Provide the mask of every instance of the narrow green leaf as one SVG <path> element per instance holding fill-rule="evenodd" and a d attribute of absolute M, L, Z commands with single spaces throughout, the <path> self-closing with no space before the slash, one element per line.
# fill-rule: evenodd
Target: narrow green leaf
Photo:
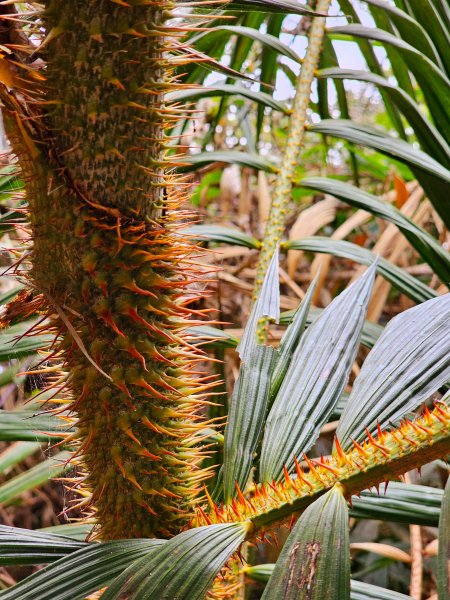
<path fill-rule="evenodd" d="M 424 230 L 403 214 L 392 205 L 379 200 L 373 195 L 353 186 L 334 179 L 314 177 L 301 180 L 300 185 L 309 189 L 318 190 L 338 198 L 351 205 L 363 209 L 396 225 L 405 236 L 411 244 L 432 267 L 443 282 L 450 282 L 450 253 L 444 249 L 440 243 Z"/>
<path fill-rule="evenodd" d="M 16 296 L 23 288 L 23 286 L 17 286 L 5 292 L 0 295 L 0 305 L 2 305 L 6 304 Z"/>
<path fill-rule="evenodd" d="M 412 600 L 411 597 L 376 586 L 354 580 L 350 580 L 350 587 L 351 590 L 350 595 L 351 600 Z M 271 563 L 267 563 L 244 568 L 245 575 L 255 581 L 263 583 L 267 582 L 275 569 L 275 564 Z"/>
<path fill-rule="evenodd" d="M 276 37 L 268 33 L 262 33 L 255 28 L 238 25 L 219 25 L 221 26 L 208 27 L 207 31 L 202 32 L 190 38 L 190 43 L 205 49 L 211 48 L 211 42 L 217 38 L 226 37 L 230 37 L 234 35 L 242 37 L 247 37 L 261 44 L 271 50 L 272 54 L 276 53 L 297 62 L 301 62 L 298 54 L 287 45 L 282 42 Z"/>
<path fill-rule="evenodd" d="M 416 91 L 413 85 L 410 72 L 406 66 L 405 61 L 397 49 L 389 44 L 385 44 L 384 49 L 389 61 L 390 67 L 399 87 L 402 89 L 412 98 L 416 98 Z M 398 35 L 395 27 L 389 18 L 389 14 L 382 8 L 378 7 L 373 4 L 369 3 L 368 8 L 377 28 L 393 35 Z M 406 42 L 406 39 L 402 37 Z"/>
<path fill-rule="evenodd" d="M 0 504 L 7 504 L 19 497 L 22 493 L 45 484 L 52 478 L 57 477 L 69 468 L 65 462 L 71 457 L 71 452 L 61 452 L 36 465 L 30 469 L 14 477 L 0 486 Z"/>
<path fill-rule="evenodd" d="M 183 162 L 187 165 L 179 168 L 180 171 L 191 171 L 196 169 L 213 163 L 236 164 L 240 166 L 247 167 L 272 173 L 276 173 L 277 169 L 273 164 L 257 155 L 233 150 L 228 151 L 220 150 L 221 151 L 204 152 L 183 156 Z"/>
<path fill-rule="evenodd" d="M 291 0 L 227 0 L 224 4 L 230 9 L 234 11 L 242 10 L 247 11 L 251 10 L 267 12 L 272 12 L 285 14 L 308 15 L 320 15 L 307 6 Z"/>
<path fill-rule="evenodd" d="M 112 579 L 124 571 L 128 566 L 141 557 L 153 553 L 163 544 L 165 540 L 156 540 L 134 539 L 90 544 L 57 561 L 25 579 L 11 588 L 0 593 L 0 600 L 80 600 L 109 584 Z"/>
<path fill-rule="evenodd" d="M 366 436 L 365 427 L 371 432 L 375 430 L 378 423 L 383 427 L 402 418 L 407 413 L 413 410 L 450 379 L 450 338 L 448 334 L 450 321 L 450 293 L 426 302 L 403 312 L 390 321 L 379 340 L 369 354 L 354 384 L 337 429 L 336 434 L 344 449 L 351 448 L 351 438 L 359 441 Z"/>
<path fill-rule="evenodd" d="M 61 439 L 68 433 L 74 431 L 74 428 L 69 426 L 55 415 L 39 414 L 34 415 L 31 411 L 10 411 L 0 410 L 0 441 L 41 441 L 45 442 L 50 439 L 55 440 Z"/>
<path fill-rule="evenodd" d="M 257 334 L 260 320 L 266 318 L 271 321 L 278 323 L 279 319 L 280 311 L 279 272 L 279 252 L 277 247 L 267 269 L 259 295 L 253 306 L 242 336 L 237 347 L 237 351 L 241 359 L 244 363 L 249 359 L 258 342 Z"/>
<path fill-rule="evenodd" d="M 318 78 L 330 78 L 335 82 L 342 79 L 345 79 L 368 82 L 374 85 L 380 90 L 384 90 L 395 104 L 407 120 L 413 129 L 422 149 L 447 168 L 450 168 L 450 147 L 438 130 L 423 114 L 416 102 L 398 86 L 387 79 L 373 73 L 351 69 L 335 68 L 321 69 L 317 74 Z M 348 115 L 342 115 L 344 119 L 348 119 Z"/>
<path fill-rule="evenodd" d="M 288 107 L 282 102 L 276 100 L 270 95 L 264 92 L 252 90 L 243 86 L 224 84 L 219 84 L 212 86 L 202 87 L 198 89 L 189 89 L 175 92 L 168 94 L 168 100 L 173 101 L 186 102 L 207 97 L 215 97 L 240 96 L 267 107 L 285 114 L 289 113 Z"/>
<path fill-rule="evenodd" d="M 16 363 L 16 364 L 10 367 L 3 369 L 0 373 L 0 388 L 11 383 L 20 381 L 23 378 L 19 376 L 16 378 L 17 373 L 20 371 L 21 367 L 20 363 Z"/>
<path fill-rule="evenodd" d="M 289 600 L 350 600 L 350 554 L 348 512 L 346 502 L 339 488 L 333 488 L 306 509 L 296 524 L 284 546 L 263 594 L 262 600 L 271 600 L 277 598 Z"/>
<path fill-rule="evenodd" d="M 45 533 L 50 533 L 68 537 L 75 540 L 79 541 L 83 541 L 89 536 L 92 531 L 94 524 L 90 522 L 88 523 L 75 523 L 69 523 L 62 525 L 53 526 L 39 529 L 39 531 Z"/>
<path fill-rule="evenodd" d="M 354 143 L 369 147 L 406 164 L 413 172 L 423 187 L 426 193 L 446 225 L 450 228 L 450 212 L 448 208 L 446 199 L 449 195 L 450 185 L 450 171 L 426 153 L 417 149 L 412 145 L 389 135 L 381 129 L 355 123 L 351 121 L 334 119 L 322 121 L 309 127 L 310 131 L 342 138 Z"/>
<path fill-rule="evenodd" d="M 390 4 L 384 0 L 365 0 L 368 4 L 382 9 L 385 13 L 389 14 L 390 19 L 397 29 L 402 39 L 424 54 L 438 66 L 442 70 L 444 70 L 444 66 L 432 40 L 422 25 L 420 19 L 417 20 L 399 8 Z"/>
<path fill-rule="evenodd" d="M 219 348 L 236 348 L 240 339 L 232 335 L 223 330 L 210 326 L 204 325 L 187 328 L 186 332 L 193 336 L 192 344 L 193 343 L 199 346 L 207 346 Z"/>
<path fill-rule="evenodd" d="M 252 249 L 259 248 L 260 242 L 254 238 L 237 229 L 221 226 L 207 224 L 191 226 L 185 229 L 184 233 L 200 241 L 211 241 L 219 243 L 225 243 L 234 245 L 247 247 Z"/>
<path fill-rule="evenodd" d="M 412 12 L 417 20 L 426 30 L 440 54 L 443 63 L 449 74 L 450 68 L 448 62 L 448 51 L 450 43 L 450 31 L 449 26 L 445 24 L 445 20 L 441 18 L 438 11 L 432 2 L 428 0 L 409 0 L 408 3 Z"/>
<path fill-rule="evenodd" d="M 253 463 L 253 458 L 260 436 L 266 416 L 271 377 L 276 357 L 276 352 L 274 348 L 261 345 L 253 348 L 251 352 L 247 355 L 245 363 L 242 363 L 238 379 L 234 388 L 229 415 L 224 434 L 224 452 L 223 475 L 224 500 L 227 504 L 237 494 L 235 484 L 237 483 L 241 490 L 245 488 Z"/>
<path fill-rule="evenodd" d="M 0 565 L 38 565 L 53 562 L 86 546 L 86 542 L 79 542 L 64 536 L 12 527 L 0 526 Z"/>
<path fill-rule="evenodd" d="M 0 455 L 0 474 L 4 474 L 7 470 L 21 462 L 21 461 L 35 453 L 41 446 L 41 444 L 37 442 L 19 441 L 7 447 Z"/>
<path fill-rule="evenodd" d="M 448 600 L 450 593 L 450 477 L 448 477 L 443 499 L 442 504 L 442 510 L 439 522 L 439 529 L 438 564 L 438 600 Z"/>
<path fill-rule="evenodd" d="M 24 335 L 34 324 L 35 320 L 30 320 L 0 331 L 0 362 L 7 362 L 10 360 L 22 358 L 34 354 L 36 351 L 46 347 L 53 341 L 53 337 L 48 335 L 39 335 L 28 337 Z"/>
<path fill-rule="evenodd" d="M 141 600 L 174 600 L 199 600 L 204 598 L 218 572 L 244 540 L 248 525 L 241 523 L 221 524 L 196 528 L 182 533 L 171 539 L 149 556 L 138 560 L 113 582 L 104 594 L 102 600 L 117 600 L 117 598 L 135 598 Z"/>
<path fill-rule="evenodd" d="M 450 125 L 448 121 L 448 114 L 450 110 L 450 96 L 448 92 L 450 82 L 444 72 L 424 54 L 398 36 L 389 33 L 380 29 L 355 24 L 333 27 L 328 30 L 330 34 L 343 34 L 380 42 L 385 46 L 395 48 L 402 57 L 408 68 L 414 75 L 426 100 L 431 113 L 436 124 L 446 137 L 450 134 Z"/>
<path fill-rule="evenodd" d="M 299 240 L 284 242 L 283 249 L 296 249 L 306 251 L 329 254 L 343 258 L 349 259 L 361 264 L 368 265 L 372 264 L 376 257 L 371 251 L 367 249 L 347 241 L 335 240 L 318 236 L 306 237 Z M 436 292 L 431 288 L 412 276 L 404 270 L 385 259 L 380 256 L 377 269 L 379 273 L 396 288 L 410 298 L 419 303 L 436 297 Z"/>
<path fill-rule="evenodd" d="M 380 487 L 380 492 L 363 491 L 359 497 L 352 497 L 352 506 L 350 510 L 350 516 L 357 518 L 369 519 L 431 526 L 435 527 L 438 525 L 443 493 L 440 489 L 420 485 L 406 484 L 398 482 L 389 482 L 389 486 L 383 483 Z"/>
<path fill-rule="evenodd" d="M 377 586 L 376 586 L 363 582 L 352 580 L 351 583 L 351 600 L 414 600 L 409 596 Z"/>
<path fill-rule="evenodd" d="M 389 135 L 387 132 L 380 128 L 376 128 L 369 125 L 359 124 L 349 120 L 341 119 L 328 119 L 316 124 L 311 125 L 309 129 L 318 133 L 334 136 L 341 137 L 348 140 L 377 150 L 404 162 L 412 168 L 416 168 L 427 171 L 432 175 L 441 179 L 447 183 L 450 183 L 450 171 L 440 164 L 430 156 L 404 141 Z"/>
<path fill-rule="evenodd" d="M 275 367 L 274 368 L 271 381 L 269 401 L 271 401 L 275 398 L 288 369 L 293 355 L 299 344 L 307 324 L 308 314 L 310 311 L 311 301 L 317 284 L 318 274 L 312 282 L 294 315 L 290 324 L 279 344 Z"/>
<path fill-rule="evenodd" d="M 332 301 L 302 337 L 267 418 L 261 453 L 260 472 L 260 481 L 267 482 L 281 479 L 285 464 L 290 470 L 294 464 L 294 457 L 309 450 L 319 435 L 320 429 L 326 422 L 340 397 L 348 379 L 357 350 L 376 271 L 376 261 L 364 275 Z"/>

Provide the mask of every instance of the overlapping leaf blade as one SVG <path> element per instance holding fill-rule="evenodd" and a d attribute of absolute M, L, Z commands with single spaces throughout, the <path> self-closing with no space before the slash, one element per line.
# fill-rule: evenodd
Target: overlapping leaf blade
<path fill-rule="evenodd" d="M 9 503 L 26 491 L 33 489 L 47 483 L 51 478 L 56 477 L 65 471 L 68 467 L 67 462 L 71 456 L 71 452 L 63 451 L 37 464 L 28 470 L 23 472 L 0 485 L 0 504 Z"/>
<path fill-rule="evenodd" d="M 200 241 L 211 241 L 219 243 L 224 243 L 251 248 L 259 248 L 260 244 L 256 239 L 238 229 L 208 224 L 203 225 L 197 225 L 191 226 L 183 230 L 184 233 Z"/>
<path fill-rule="evenodd" d="M 279 273 L 278 262 L 279 264 L 279 252 L 277 247 L 267 269 L 259 295 L 253 306 L 241 339 L 237 347 L 237 351 L 242 361 L 246 362 L 251 355 L 257 344 L 257 334 L 260 320 L 266 318 L 272 321 L 278 322 L 280 313 Z"/>
<path fill-rule="evenodd" d="M 280 479 L 286 464 L 290 469 L 293 465 L 294 457 L 301 452 L 307 452 L 318 437 L 320 429 L 327 420 L 340 397 L 347 380 L 357 351 L 376 270 L 376 261 L 361 277 L 335 299 L 321 314 L 302 337 L 267 418 L 261 453 L 260 472 L 260 479 L 265 482 Z"/>
<path fill-rule="evenodd" d="M 352 580 L 351 583 L 351 600 L 413 600 L 411 597 L 391 590 L 363 582 Z"/>
<path fill-rule="evenodd" d="M 42 528 L 39 531 L 43 533 L 49 533 L 71 538 L 71 539 L 79 541 L 83 541 L 87 539 L 95 525 L 92 521 L 84 523 L 82 522 L 76 522 Z"/>
<path fill-rule="evenodd" d="M 0 600 L 67 600 L 82 600 L 94 592 L 109 584 L 112 579 L 117 576 L 132 563 L 144 555 L 152 554 L 163 544 L 165 540 L 146 540 L 142 539 L 105 542 L 98 544 L 90 544 L 48 566 L 20 582 L 10 589 L 0 592 Z"/>
<path fill-rule="evenodd" d="M 215 97 L 240 96 L 277 111 L 287 114 L 289 111 L 287 106 L 282 102 L 276 100 L 270 95 L 264 92 L 259 91 L 257 92 L 242 86 L 227 84 L 216 84 L 218 85 L 204 87 L 197 89 L 189 89 L 172 93 L 168 98 L 170 101 L 185 102 L 207 97 Z"/>
<path fill-rule="evenodd" d="M 397 139 L 380 129 L 355 123 L 349 120 L 339 119 L 328 119 L 310 126 L 310 130 L 323 134 L 342 138 L 348 141 L 374 149 L 403 162 L 411 169 L 422 185 L 431 201 L 446 225 L 450 227 L 450 215 L 446 201 L 450 188 L 450 171 L 430 156 L 402 140 Z"/>
<path fill-rule="evenodd" d="M 372 194 L 350 185 L 334 179 L 314 177 L 301 180 L 300 185 L 307 188 L 318 190 L 336 197 L 352 205 L 372 213 L 396 225 L 415 248 L 429 263 L 444 282 L 450 281 L 450 254 L 427 232 L 403 214 L 395 207 L 390 204 L 381 201 Z"/>
<path fill-rule="evenodd" d="M 153 600 L 157 598 L 163 600 L 200 600 L 204 598 L 216 575 L 228 559 L 244 540 L 246 532 L 246 524 L 234 523 L 201 527 L 184 532 L 169 540 L 154 553 L 137 561 L 113 582 L 103 596 L 103 600 L 117 600 L 117 598 L 139 598 L 139 600 Z"/>
<path fill-rule="evenodd" d="M 307 508 L 296 524 L 283 548 L 261 599 L 270 600 L 277 598 L 289 600 L 350 600 L 350 555 L 348 514 L 347 505 L 339 488 L 334 488 Z"/>
<path fill-rule="evenodd" d="M 419 51 L 423 53 L 443 70 L 444 66 L 433 42 L 426 31 L 421 24 L 420 20 L 417 20 L 407 13 L 395 6 L 383 0 L 365 0 L 369 5 L 374 6 L 384 11 L 388 14 L 391 21 L 395 26 L 400 34 L 401 38 L 413 46 Z"/>
<path fill-rule="evenodd" d="M 375 259 L 375 255 L 369 250 L 350 242 L 332 239 L 318 236 L 314 236 L 286 242 L 283 245 L 284 249 L 294 249 L 313 252 L 329 254 L 340 257 L 349 259 L 361 264 L 368 265 L 372 264 Z M 378 264 L 378 272 L 397 289 L 416 302 L 423 302 L 432 298 L 436 297 L 436 292 L 431 288 L 404 270 L 380 256 Z"/>
<path fill-rule="evenodd" d="M 406 118 L 413 129 L 423 150 L 429 154 L 438 161 L 448 168 L 450 165 L 450 149 L 447 143 L 436 127 L 425 117 L 416 102 L 405 92 L 397 85 L 385 78 L 370 72 L 349 69 L 337 68 L 329 68 L 320 70 L 317 74 L 319 79 L 326 78 L 330 78 L 335 81 L 342 79 L 347 79 L 371 83 L 385 92 Z"/>
<path fill-rule="evenodd" d="M 355 580 L 351 580 L 350 585 L 350 596 L 351 600 L 411 600 L 410 596 L 406 596 L 402 594 L 395 592 L 376 586 Z M 258 582 L 264 583 L 268 581 L 275 568 L 275 564 L 270 563 L 247 567 L 245 570 L 245 574 L 250 578 Z"/>
<path fill-rule="evenodd" d="M 311 301 L 317 284 L 318 276 L 316 276 L 308 289 L 306 294 L 298 308 L 295 312 L 293 318 L 280 343 L 278 350 L 276 361 L 271 380 L 270 393 L 270 401 L 275 398 L 289 366 L 292 357 L 300 341 L 305 329 L 310 311 Z"/>
<path fill-rule="evenodd" d="M 450 109 L 450 98 L 448 92 L 450 83 L 444 72 L 432 61 L 428 57 L 406 42 L 399 36 L 394 35 L 384 30 L 357 24 L 349 24 L 351 25 L 337 26 L 329 29 L 329 34 L 338 33 L 380 42 L 385 46 L 393 47 L 401 56 L 410 71 L 414 74 L 421 88 L 437 126 L 447 135 L 450 130 L 448 122 L 448 113 Z"/>
<path fill-rule="evenodd" d="M 443 491 L 439 489 L 421 485 L 406 484 L 391 481 L 388 486 L 383 483 L 380 487 L 380 492 L 363 491 L 359 497 L 355 496 L 352 499 L 352 506 L 350 510 L 350 515 L 357 518 L 372 519 L 412 524 L 425 525 L 436 527 L 438 524 L 442 501 Z"/>
<path fill-rule="evenodd" d="M 39 335 L 28 337 L 25 335 L 26 331 L 32 327 L 35 321 L 28 321 L 1 331 L 0 336 L 0 362 L 5 362 L 10 360 L 22 358 L 34 354 L 36 351 L 46 347 L 53 341 L 53 337 L 48 335 Z"/>
<path fill-rule="evenodd" d="M 339 423 L 336 434 L 344 448 L 350 448 L 352 438 L 359 440 L 365 438 L 365 427 L 374 432 L 378 422 L 383 427 L 399 419 L 418 406 L 442 385 L 450 379 L 450 338 L 449 334 L 450 316 L 450 294 L 445 294 L 406 311 L 393 318 L 368 356 L 356 380 Z"/>
<path fill-rule="evenodd" d="M 239 25 L 219 25 L 214 27 L 210 27 L 205 31 L 195 35 L 190 39 L 190 43 L 203 48 L 211 47 L 211 42 L 218 38 L 236 36 L 249 38 L 254 41 L 258 42 L 274 51 L 278 54 L 300 63 L 299 55 L 287 45 L 280 41 L 279 38 L 267 33 L 263 33 L 256 28 Z"/>
<path fill-rule="evenodd" d="M 75 429 L 55 416 L 46 414 L 34 414 L 30 411 L 10 411 L 2 410 L 0 413 L 0 441 L 48 441 L 50 438 L 54 440 L 62 439 L 67 434 Z"/>
<path fill-rule="evenodd" d="M 229 9 L 246 11 L 250 10 L 288 14 L 307 15 L 315 15 L 321 13 L 317 13 L 307 6 L 296 2 L 292 0 L 227 0 L 225 3 Z"/>
<path fill-rule="evenodd" d="M 38 565 L 53 562 L 86 546 L 87 543 L 74 540 L 65 536 L 28 530 L 14 527 L 0 526 L 0 565 Z"/>
<path fill-rule="evenodd" d="M 41 448 L 41 444 L 39 442 L 27 441 L 18 441 L 9 445 L 5 450 L 0 453 L 0 474 L 4 474 L 8 470 L 21 462 L 26 458 L 34 454 L 37 450 Z"/>
<path fill-rule="evenodd" d="M 333 136 L 342 137 L 357 144 L 364 145 L 380 151 L 406 163 L 412 168 L 416 168 L 427 172 L 434 177 L 439 178 L 448 184 L 450 183 L 450 171 L 441 165 L 429 155 L 402 140 L 392 137 L 380 128 L 375 128 L 371 126 L 356 123 L 350 120 L 338 119 L 327 119 L 308 127 L 312 131 Z"/>
<path fill-rule="evenodd" d="M 224 498 L 226 504 L 236 495 L 235 483 L 244 490 L 253 462 L 253 456 L 257 446 L 264 423 L 269 396 L 271 377 L 276 358 L 276 350 L 271 347 L 261 345 L 255 347 L 241 367 L 238 379 L 234 388 L 228 420 L 224 434 L 224 451 L 223 474 Z"/>

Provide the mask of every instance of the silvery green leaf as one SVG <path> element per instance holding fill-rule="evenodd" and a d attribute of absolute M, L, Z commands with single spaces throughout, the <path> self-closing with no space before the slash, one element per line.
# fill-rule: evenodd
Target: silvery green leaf
<path fill-rule="evenodd" d="M 416 408 L 442 385 L 450 379 L 450 293 L 430 300 L 403 312 L 390 321 L 365 361 L 357 378 L 340 420 L 336 434 L 343 448 L 349 449 L 352 437 L 358 441 L 365 437 L 365 427 L 374 432 L 378 422 L 383 428 Z"/>
<path fill-rule="evenodd" d="M 337 403 L 347 382 L 350 371 L 357 352 L 377 266 L 375 262 L 362 276 L 343 292 L 325 309 L 302 337 L 267 418 L 261 454 L 260 471 L 260 479 L 264 482 L 281 479 L 284 465 L 291 469 L 295 456 L 310 449 Z"/>

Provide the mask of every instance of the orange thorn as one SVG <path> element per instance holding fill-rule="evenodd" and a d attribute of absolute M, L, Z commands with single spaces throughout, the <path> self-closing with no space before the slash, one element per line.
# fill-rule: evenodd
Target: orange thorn
<path fill-rule="evenodd" d="M 361 445 L 353 439 L 351 437 L 351 440 L 356 450 L 357 450 L 361 457 L 366 458 L 370 457 L 369 456 L 368 452 L 364 449 L 362 445 Z"/>
<path fill-rule="evenodd" d="M 339 440 L 336 435 L 334 440 L 335 444 L 336 452 L 338 456 L 339 462 L 342 466 L 349 463 L 349 459 L 348 458 L 344 452 L 340 444 Z"/>
<path fill-rule="evenodd" d="M 126 478 L 127 476 L 122 462 L 119 457 L 115 454 L 113 454 L 113 458 L 119 468 L 120 471 L 123 477 Z"/>
<path fill-rule="evenodd" d="M 310 472 L 320 483 L 324 484 L 324 482 L 317 470 L 314 466 L 313 464 L 308 458 L 304 452 L 303 456 L 310 470 Z"/>
<path fill-rule="evenodd" d="M 385 457 L 389 456 L 389 453 L 387 449 L 383 446 L 377 443 L 373 437 L 370 433 L 367 427 L 365 429 L 370 444 L 377 449 L 380 450 Z"/>
<path fill-rule="evenodd" d="M 204 486 L 204 490 L 206 497 L 211 509 L 214 510 L 216 509 L 216 506 L 211 497 L 205 484 Z"/>
<path fill-rule="evenodd" d="M 106 311 L 100 315 L 101 317 L 115 332 L 118 335 L 122 337 L 126 337 L 124 333 L 120 331 L 113 319 L 111 315 L 108 311 Z"/>
<path fill-rule="evenodd" d="M 319 463 L 317 461 L 313 460 L 312 463 L 324 468 L 331 472 L 333 475 L 338 476 L 339 476 L 340 472 L 340 470 L 334 467 L 333 467 L 324 461 Z"/>
<path fill-rule="evenodd" d="M 238 496 L 239 500 L 243 506 L 247 507 L 247 503 L 245 498 L 236 480 L 235 482 L 235 486 Z"/>
<path fill-rule="evenodd" d="M 140 446 L 142 446 L 141 442 L 139 440 L 133 433 L 131 429 L 131 428 L 127 429 L 126 428 L 125 432 L 128 436 Z"/>
<path fill-rule="evenodd" d="M 296 471 L 297 476 L 300 480 L 306 484 L 312 489 L 313 485 L 305 478 L 304 473 L 300 466 L 296 457 L 294 455 L 294 460 Z"/>
<path fill-rule="evenodd" d="M 291 479 L 288 471 L 286 465 L 284 465 L 283 469 L 285 480 L 287 484 L 288 485 L 292 487 L 292 481 Z"/>

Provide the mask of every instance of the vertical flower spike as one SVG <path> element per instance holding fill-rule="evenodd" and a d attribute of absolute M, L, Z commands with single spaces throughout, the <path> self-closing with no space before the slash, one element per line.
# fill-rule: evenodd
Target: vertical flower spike
<path fill-rule="evenodd" d="M 46 37 L 38 51 L 41 57 L 33 81 L 33 94 L 22 91 L 4 92 L 8 131 L 25 180 L 33 235 L 31 280 L 58 336 L 56 348 L 63 368 L 68 371 L 69 408 L 77 418 L 82 460 L 87 472 L 87 485 L 103 539 L 172 536 L 185 527 L 206 473 L 200 471 L 201 450 L 195 442 L 201 388 L 190 368 L 199 356 L 183 337 L 193 293 L 188 286 L 199 277 L 189 257 L 197 250 L 183 239 L 175 224 L 183 187 L 165 154 L 166 129 L 174 123 L 176 110 L 164 104 L 164 93 L 173 85 L 169 54 L 177 36 L 167 25 L 172 3 L 141 0 L 46 0 L 41 17 Z"/>

